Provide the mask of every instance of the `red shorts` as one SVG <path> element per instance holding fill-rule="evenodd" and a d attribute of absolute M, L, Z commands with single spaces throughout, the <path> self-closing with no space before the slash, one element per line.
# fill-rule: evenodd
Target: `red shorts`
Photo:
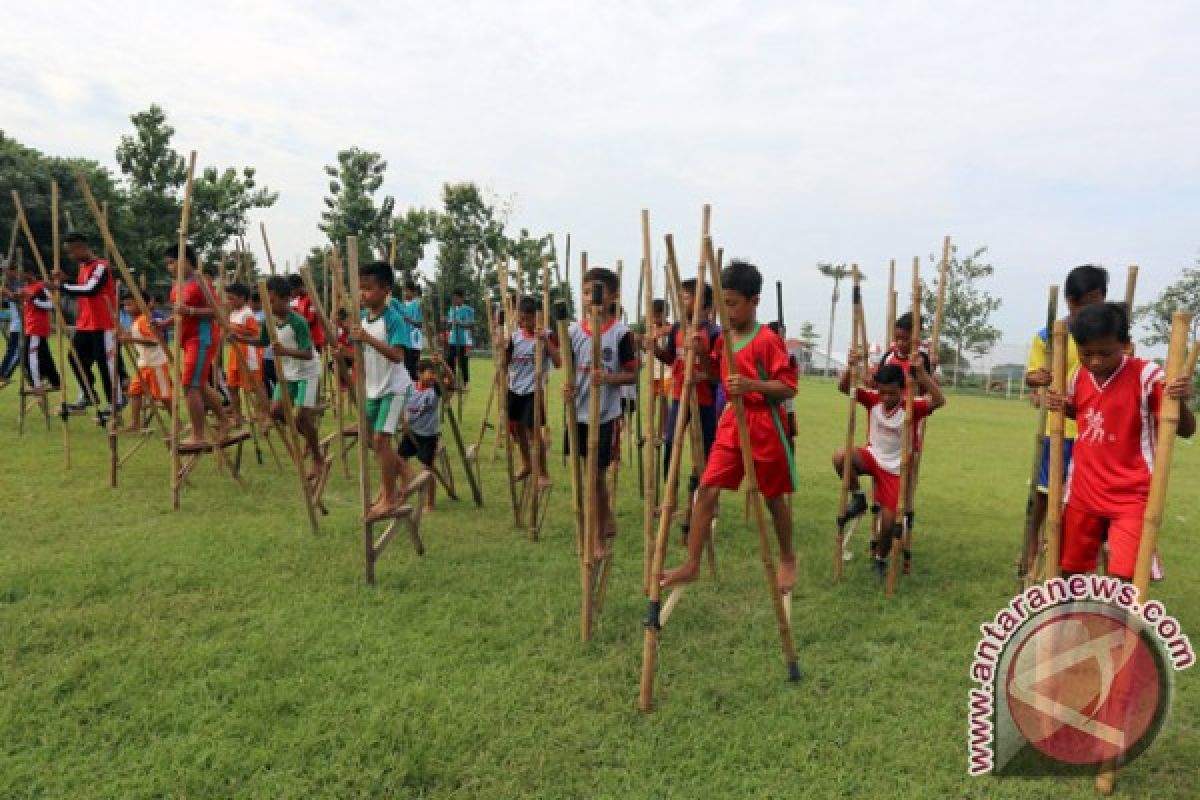
<path fill-rule="evenodd" d="M 191 339 L 183 342 L 184 360 L 182 378 L 183 386 L 191 388 L 203 386 L 207 383 L 219 346 L 211 342 L 206 343 L 198 339 Z"/>
<path fill-rule="evenodd" d="M 226 367 L 226 387 L 231 388 L 241 388 L 250 389 L 255 385 L 261 384 L 263 379 L 263 373 L 261 368 L 250 370 L 250 376 L 244 375 L 239 367 L 236 356 L 228 354 L 233 357 L 228 360 Z M 249 380 L 252 375 L 253 381 Z"/>
<path fill-rule="evenodd" d="M 873 493 L 874 501 L 884 508 L 895 513 L 897 509 L 899 490 L 899 475 L 888 471 L 881 466 L 867 447 L 857 448 L 857 454 L 865 469 L 865 473 L 871 477 L 873 482 Z"/>
<path fill-rule="evenodd" d="M 787 454 L 776 430 L 770 412 L 766 410 L 754 410 L 747 408 L 747 418 L 756 478 L 760 492 L 766 498 L 770 499 L 794 492 Z M 702 485 L 734 490 L 739 489 L 745 473 L 734 414 L 730 405 L 719 421 L 715 441 L 708 456 L 705 470 L 701 480 Z"/>
<path fill-rule="evenodd" d="M 1098 554 L 1106 532 L 1109 550 L 1108 563 L 1108 574 L 1127 579 L 1132 578 L 1140 542 L 1144 517 L 1144 508 L 1135 508 L 1114 516 L 1094 514 L 1068 504 L 1064 510 L 1060 566 L 1063 571 L 1077 573 L 1092 572 L 1097 566 Z"/>

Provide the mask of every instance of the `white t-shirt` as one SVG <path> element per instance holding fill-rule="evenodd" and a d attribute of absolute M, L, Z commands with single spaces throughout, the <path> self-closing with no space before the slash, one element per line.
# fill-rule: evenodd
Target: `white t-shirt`
<path fill-rule="evenodd" d="M 868 449 L 881 467 L 894 474 L 900 474 L 905 408 L 903 400 L 891 412 L 887 411 L 877 390 L 860 388 L 856 390 L 856 400 L 869 410 L 868 417 Z M 932 413 L 932 407 L 928 398 L 920 397 L 913 400 L 914 421 L 918 421 Z M 917 435 L 914 427 L 913 436 Z"/>
<path fill-rule="evenodd" d="M 412 383 L 410 375 L 402 362 L 393 362 L 369 344 L 364 344 L 363 349 L 365 387 L 368 398 L 374 399 L 390 394 L 402 395 Z M 372 318 L 369 310 L 362 310 L 361 325 L 364 331 L 374 338 L 391 346 L 407 346 L 409 341 L 408 328 L 394 304 L 388 304 L 379 316 Z"/>

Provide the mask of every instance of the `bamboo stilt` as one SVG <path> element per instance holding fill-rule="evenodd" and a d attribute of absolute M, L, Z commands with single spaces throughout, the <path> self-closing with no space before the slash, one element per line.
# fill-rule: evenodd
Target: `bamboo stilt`
<path fill-rule="evenodd" d="M 839 496 L 833 577 L 835 583 L 841 580 L 843 570 L 848 502 L 849 498 L 854 456 L 857 407 L 858 403 L 856 393 L 857 384 L 854 367 L 848 366 L 851 373 L 849 384 L 846 434 L 844 440 L 841 483 Z M 860 352 L 862 358 L 866 359 L 865 347 L 860 338 L 859 325 L 862 315 L 862 301 L 857 264 L 852 266 L 852 329 L 851 350 Z M 861 376 L 865 371 L 865 367 L 860 367 L 857 375 Z"/>
<path fill-rule="evenodd" d="M 172 426 L 171 447 L 172 475 L 171 479 L 172 509 L 179 511 L 183 464 L 178 446 L 181 434 L 181 421 L 180 416 L 184 382 L 182 375 L 183 361 L 181 334 L 183 317 L 181 311 L 184 280 L 184 263 L 186 259 L 187 236 L 191 207 L 191 195 L 195 166 L 196 154 L 193 150 L 190 155 L 177 242 L 178 249 L 176 258 L 174 328 L 175 334 L 172 338 L 174 385 L 171 401 L 172 405 L 171 422 Z"/>

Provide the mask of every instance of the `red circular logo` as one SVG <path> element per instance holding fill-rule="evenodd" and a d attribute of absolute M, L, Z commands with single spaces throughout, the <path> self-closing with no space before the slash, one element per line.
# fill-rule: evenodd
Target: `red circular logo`
<path fill-rule="evenodd" d="M 1161 666 L 1152 649 L 1133 628 L 1117 617 L 1090 611 L 1071 611 L 1046 620 L 1025 637 L 1009 664 L 1005 686 L 1009 711 L 1022 736 L 1044 755 L 1061 762 L 1080 765 L 1093 764 L 1126 756 L 1156 730 L 1165 696 L 1161 681 Z"/>

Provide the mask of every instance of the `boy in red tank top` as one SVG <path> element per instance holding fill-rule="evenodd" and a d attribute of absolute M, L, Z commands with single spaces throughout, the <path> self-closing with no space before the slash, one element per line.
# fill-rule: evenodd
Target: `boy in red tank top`
<path fill-rule="evenodd" d="M 742 397 L 757 481 L 772 518 L 780 550 L 778 581 L 781 593 L 790 592 L 795 582 L 796 561 L 792 545 L 792 516 L 786 495 L 794 491 L 792 456 L 788 446 L 781 416 L 781 403 L 795 395 L 797 376 L 782 339 L 755 319 L 762 283 L 761 272 L 750 263 L 735 260 L 722 271 L 723 296 L 715 299 L 725 305 L 731 330 L 721 332 L 708 351 L 700 351 L 700 364 L 705 375 L 719 375 L 729 397 Z M 686 561 L 660 578 L 663 588 L 695 581 L 721 489 L 736 490 L 742 483 L 744 468 L 733 404 L 728 404 L 721 416 L 691 516 Z M 734 365 L 725 362 L 723 337 L 733 336 Z M 696 335 L 695 346 L 699 349 L 707 343 L 704 333 Z"/>
<path fill-rule="evenodd" d="M 1157 364 L 1126 353 L 1130 342 L 1128 319 L 1122 304 L 1102 303 L 1082 308 L 1070 322 L 1070 332 L 1077 346 L 1081 367 L 1070 377 L 1065 397 L 1048 392 L 1046 402 L 1048 410 L 1064 409 L 1067 416 L 1077 421 L 1078 433 L 1067 480 L 1060 565 L 1064 575 L 1093 571 L 1105 533 L 1109 548 L 1108 573 L 1128 581 L 1132 578 L 1141 536 L 1154 460 L 1158 418 L 1164 394 L 1181 400 L 1178 435 L 1189 439 L 1196 430 L 1196 420 L 1188 402 L 1192 396 L 1191 376 L 1185 376 L 1166 386 L 1163 370 Z"/>

